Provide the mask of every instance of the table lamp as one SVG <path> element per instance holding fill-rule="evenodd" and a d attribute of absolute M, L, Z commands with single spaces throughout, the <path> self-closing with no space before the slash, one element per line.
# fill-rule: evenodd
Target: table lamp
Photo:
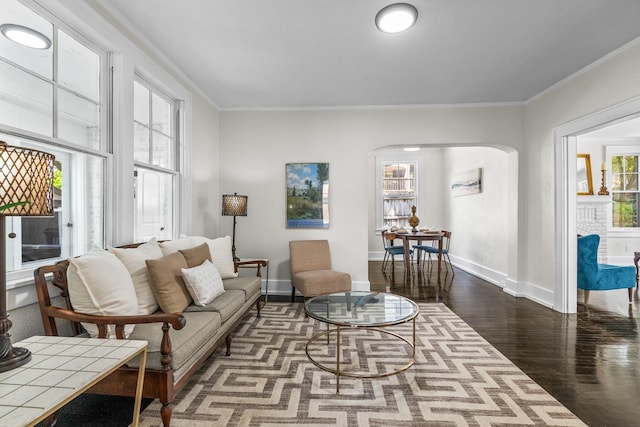
<path fill-rule="evenodd" d="M 248 196 L 234 194 L 232 195 L 228 194 L 223 196 L 222 203 L 222 216 L 233 216 L 232 254 L 235 261 L 240 260 L 236 255 L 235 239 L 236 229 L 236 216 L 247 216 L 247 206 Z"/>
<path fill-rule="evenodd" d="M 54 156 L 47 153 L 26 148 L 9 146 L 4 141 L 0 141 L 0 372 L 5 372 L 20 366 L 31 360 L 31 354 L 26 348 L 14 348 L 11 343 L 9 331 L 12 325 L 7 313 L 6 272 L 6 216 L 52 216 L 54 212 L 52 183 L 54 170 Z"/>

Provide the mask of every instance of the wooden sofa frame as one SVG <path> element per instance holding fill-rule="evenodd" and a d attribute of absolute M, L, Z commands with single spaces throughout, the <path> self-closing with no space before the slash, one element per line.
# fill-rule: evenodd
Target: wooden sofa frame
<path fill-rule="evenodd" d="M 175 385 L 172 364 L 172 346 L 169 334 L 170 327 L 178 331 L 186 325 L 186 319 L 180 314 L 157 313 L 146 315 L 124 316 L 103 316 L 82 314 L 74 311 L 69 297 L 66 271 L 69 265 L 69 260 L 64 260 L 52 265 L 39 267 L 34 272 L 35 282 L 40 310 L 46 335 L 51 336 L 59 336 L 56 319 L 70 320 L 73 334 L 78 335 L 83 332 L 80 322 L 97 324 L 100 338 L 106 338 L 107 325 L 115 325 L 117 338 L 124 339 L 124 325 L 131 324 L 159 323 L 162 330 L 162 337 L 160 349 L 162 369 L 145 369 L 144 384 L 142 395 L 145 398 L 158 398 L 161 403 L 161 418 L 165 427 L 169 427 L 173 409 L 171 404 L 177 393 L 182 390 L 192 376 L 225 340 L 226 346 L 226 354 L 230 355 L 231 333 L 242 320 L 243 315 L 227 327 L 228 334 L 223 334 L 190 368 Z M 125 366 L 120 368 L 88 391 L 88 393 L 119 396 L 135 396 L 138 368 Z M 46 277 L 50 272 L 53 276 L 50 283 L 60 290 L 60 296 L 65 300 L 66 309 L 52 304 Z M 261 267 L 266 267 L 267 262 L 263 260 L 253 260 L 249 261 L 235 261 L 235 272 L 242 266 L 256 266 L 257 276 L 261 276 Z M 256 301 L 257 316 L 260 317 L 260 295 Z M 140 244 L 132 244 L 120 247 L 131 248 Z"/>

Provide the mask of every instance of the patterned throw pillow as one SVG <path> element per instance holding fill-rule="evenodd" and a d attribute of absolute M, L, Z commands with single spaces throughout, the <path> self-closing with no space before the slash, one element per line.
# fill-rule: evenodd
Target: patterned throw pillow
<path fill-rule="evenodd" d="M 201 265 L 190 268 L 183 268 L 182 271 L 184 282 L 195 304 L 199 306 L 204 306 L 212 301 L 224 292 L 222 279 L 218 271 L 211 261 L 206 260 Z"/>

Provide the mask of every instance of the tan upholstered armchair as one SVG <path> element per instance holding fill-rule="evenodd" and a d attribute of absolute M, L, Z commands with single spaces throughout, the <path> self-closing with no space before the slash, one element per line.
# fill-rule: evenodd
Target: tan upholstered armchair
<path fill-rule="evenodd" d="M 290 251 L 291 267 L 292 301 L 294 300 L 296 288 L 305 298 L 330 293 L 351 291 L 351 276 L 347 273 L 335 271 L 331 270 L 331 263 L 329 245 L 328 240 L 305 240 L 301 241 L 290 241 L 289 245 Z"/>

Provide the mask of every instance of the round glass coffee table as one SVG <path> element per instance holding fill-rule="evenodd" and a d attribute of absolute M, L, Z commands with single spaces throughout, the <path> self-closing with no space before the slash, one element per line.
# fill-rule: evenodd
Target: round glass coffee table
<path fill-rule="evenodd" d="M 319 321 L 327 324 L 327 330 L 319 333 L 310 338 L 306 345 L 306 354 L 310 361 L 320 369 L 334 373 L 336 377 L 336 393 L 339 393 L 340 381 L 341 376 L 357 378 L 378 378 L 397 374 L 404 371 L 413 365 L 416 359 L 415 341 L 416 337 L 415 320 L 420 311 L 418 305 L 409 299 L 391 293 L 354 291 L 336 293 L 317 296 L 305 301 L 305 314 Z M 411 356 L 407 363 L 397 369 L 382 373 L 352 372 L 341 369 L 340 351 L 340 336 L 342 331 L 354 329 L 353 328 L 377 331 L 402 341 L 411 348 Z M 322 364 L 309 353 L 309 346 L 321 338 L 326 337 L 327 347 L 330 343 L 330 334 L 335 334 L 336 357 L 335 368 Z M 404 323 L 413 321 L 412 334 L 412 340 L 386 329 L 387 327 Z M 336 327 L 331 330 L 330 325 Z"/>

